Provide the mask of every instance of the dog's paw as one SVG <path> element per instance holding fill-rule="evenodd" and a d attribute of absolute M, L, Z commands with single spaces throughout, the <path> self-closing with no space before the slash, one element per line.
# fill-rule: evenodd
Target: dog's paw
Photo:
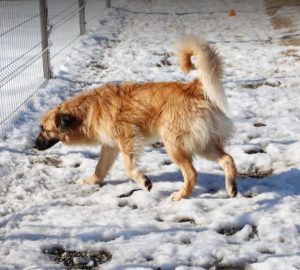
<path fill-rule="evenodd" d="M 227 188 L 227 192 L 228 194 L 231 198 L 236 197 L 238 192 L 237 187 L 236 185 L 233 185 L 229 188 Z"/>
<path fill-rule="evenodd" d="M 145 178 L 144 185 L 145 187 L 149 192 L 152 188 L 152 183 L 149 177 L 145 176 Z"/>
<path fill-rule="evenodd" d="M 75 183 L 81 185 L 88 184 L 92 185 L 94 184 L 98 184 L 99 182 L 98 178 L 97 177 L 93 175 L 94 176 L 92 176 L 85 178 L 80 179 Z"/>
<path fill-rule="evenodd" d="M 182 192 L 178 191 L 180 192 L 174 192 L 170 195 L 169 199 L 173 201 L 178 201 L 182 199 L 184 197 Z"/>
<path fill-rule="evenodd" d="M 86 180 L 85 178 L 81 179 L 80 179 L 76 181 L 76 184 L 81 185 L 89 184 Z"/>

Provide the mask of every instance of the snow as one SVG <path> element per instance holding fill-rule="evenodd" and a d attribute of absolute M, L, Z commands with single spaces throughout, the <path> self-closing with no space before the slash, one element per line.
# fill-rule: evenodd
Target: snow
<path fill-rule="evenodd" d="M 299 55 L 299 48 L 279 46 L 279 39 L 282 30 L 274 31 L 262 1 L 239 2 L 235 1 L 170 1 L 117 1 L 113 2 L 114 8 L 104 10 L 88 34 L 80 38 L 56 75 L 28 106 L 28 111 L 18 118 L 6 141 L 0 142 L 0 269 L 65 269 L 64 265 L 57 263 L 41 252 L 42 248 L 60 244 L 66 250 L 91 251 L 105 249 L 112 253 L 112 260 L 101 265 L 101 269 L 247 269 L 300 269 L 300 202 L 300 123 L 299 60 L 285 52 L 292 49 Z M 141 187 L 126 177 L 121 158 L 117 160 L 102 186 L 78 186 L 75 181 L 91 174 L 95 168 L 100 147 L 70 147 L 59 144 L 44 152 L 37 152 L 31 148 L 39 128 L 39 120 L 43 113 L 72 95 L 105 82 L 132 80 L 139 81 L 188 80 L 197 75 L 193 72 L 187 76 L 180 71 L 174 56 L 168 54 L 181 31 L 202 35 L 215 45 L 224 60 L 224 83 L 230 107 L 229 115 L 235 123 L 236 132 L 227 150 L 234 158 L 240 173 L 238 198 L 230 199 L 226 195 L 223 172 L 216 164 L 197 157 L 194 162 L 198 175 L 198 183 L 192 197 L 176 202 L 169 201 L 168 196 L 182 185 L 182 178 L 178 168 L 170 161 L 163 148 L 146 147 L 139 166 L 153 179 L 153 188 L 150 193 L 140 189 L 130 194 L 126 193 Z M 238 15 L 230 18 L 227 14 L 229 9 L 235 9 Z"/>

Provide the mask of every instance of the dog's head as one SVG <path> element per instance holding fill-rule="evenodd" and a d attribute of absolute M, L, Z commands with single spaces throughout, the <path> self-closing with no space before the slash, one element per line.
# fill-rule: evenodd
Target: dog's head
<path fill-rule="evenodd" d="M 51 147 L 61 140 L 64 143 L 71 144 L 77 142 L 78 138 L 82 137 L 80 130 L 81 122 L 82 124 L 82 119 L 75 114 L 71 112 L 66 111 L 62 111 L 59 106 L 47 112 L 43 117 L 41 121 L 41 130 L 35 142 L 34 148 L 38 150 L 45 150 Z"/>

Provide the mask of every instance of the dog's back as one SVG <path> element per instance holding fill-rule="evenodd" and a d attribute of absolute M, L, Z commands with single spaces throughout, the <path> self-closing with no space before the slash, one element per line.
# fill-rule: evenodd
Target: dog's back
<path fill-rule="evenodd" d="M 227 100 L 221 84 L 221 77 L 222 73 L 221 62 L 215 50 L 208 45 L 204 40 L 193 37 L 188 37 L 179 43 L 177 53 L 182 69 L 187 73 L 193 66 L 190 57 L 195 56 L 195 66 L 199 71 L 201 76 L 191 82 L 157 82 L 141 83 L 127 82 L 119 84 L 111 84 L 100 87 L 97 91 L 101 100 L 99 104 L 105 105 L 105 109 L 101 108 L 101 114 L 109 114 L 108 118 L 114 123 L 111 128 L 120 130 L 123 126 L 129 124 L 136 127 L 141 137 L 148 139 L 152 137 L 163 136 L 164 133 L 169 133 L 168 139 L 173 144 L 178 144 L 182 143 L 191 153 L 203 153 L 212 142 L 216 142 L 223 147 L 224 143 L 229 140 L 233 130 L 233 125 L 223 112 L 227 106 Z M 174 135 L 170 133 L 167 131 L 174 131 Z M 178 136 L 179 133 L 183 135 Z"/>

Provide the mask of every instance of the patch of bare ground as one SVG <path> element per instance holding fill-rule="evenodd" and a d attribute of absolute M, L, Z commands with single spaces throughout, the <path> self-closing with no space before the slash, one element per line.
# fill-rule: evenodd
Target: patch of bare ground
<path fill-rule="evenodd" d="M 268 15 L 271 16 L 275 15 L 280 8 L 284 6 L 300 6 L 300 4 L 299 0 L 266 0 L 264 1 L 266 6 L 267 12 Z"/>
<path fill-rule="evenodd" d="M 256 82 L 253 82 L 241 85 L 245 88 L 253 90 L 253 89 L 257 89 L 259 87 L 264 85 L 272 87 L 278 87 L 282 84 L 281 83 L 280 81 L 271 82 L 267 81 L 260 81 Z"/>
<path fill-rule="evenodd" d="M 55 167 L 59 168 L 62 167 L 62 162 L 63 164 L 62 160 L 56 158 L 48 157 L 41 157 L 36 159 L 32 162 L 35 164 L 42 164 Z"/>
<path fill-rule="evenodd" d="M 41 251 L 44 254 L 49 256 L 49 258 L 59 264 L 63 264 L 66 268 L 64 269 L 91 269 L 89 270 L 99 269 L 99 265 L 109 261 L 112 257 L 111 253 L 105 250 L 103 250 L 92 252 L 84 251 L 66 250 L 60 245 L 52 245 L 54 246 L 43 247 Z"/>
<path fill-rule="evenodd" d="M 293 49 L 289 49 L 285 51 L 281 53 L 281 54 L 285 56 L 294 58 L 298 61 L 300 61 L 300 55 L 299 55 L 297 50 Z"/>
<path fill-rule="evenodd" d="M 238 176 L 242 178 L 264 178 L 272 175 L 273 174 L 273 170 L 272 168 L 268 169 L 263 169 L 255 168 L 254 170 L 247 172 L 238 172 Z"/>
<path fill-rule="evenodd" d="M 291 36 L 285 36 L 281 38 L 280 45 L 289 46 L 300 46 L 300 37 L 294 36 L 295 37 Z"/>
<path fill-rule="evenodd" d="M 196 221 L 192 218 L 186 217 L 184 217 L 178 220 L 179 223 L 191 223 L 192 225 L 196 225 Z"/>
<path fill-rule="evenodd" d="M 215 266 L 209 269 L 210 270 L 246 270 L 246 266 L 235 266 L 227 264 L 225 265 L 220 264 L 220 265 Z"/>
<path fill-rule="evenodd" d="M 289 14 L 283 15 L 285 13 L 280 13 L 278 12 L 281 8 L 286 7 L 293 7 L 300 10 L 300 1 L 298 0 L 264 0 L 265 5 L 267 14 L 270 16 L 270 20 L 274 29 L 286 29 L 291 33 L 285 35 L 280 38 L 280 45 L 287 46 L 300 46 L 300 36 L 298 35 L 292 34 L 293 32 L 297 27 L 298 26 L 293 23 L 296 18 L 290 17 L 290 15 Z"/>

